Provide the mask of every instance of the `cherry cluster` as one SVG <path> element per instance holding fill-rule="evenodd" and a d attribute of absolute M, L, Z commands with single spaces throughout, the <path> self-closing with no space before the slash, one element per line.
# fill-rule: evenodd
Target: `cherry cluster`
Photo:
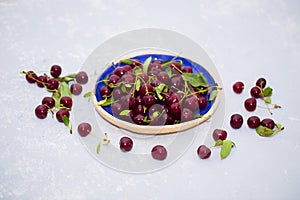
<path fill-rule="evenodd" d="M 247 98 L 244 102 L 244 106 L 247 111 L 252 112 L 256 110 L 257 106 L 257 99 L 261 99 L 265 104 L 267 109 L 269 110 L 270 114 L 272 114 L 271 110 L 270 105 L 274 107 L 271 108 L 280 108 L 282 107 L 276 104 L 271 104 L 272 88 L 266 86 L 267 82 L 265 78 L 260 78 L 256 80 L 255 86 L 250 89 L 250 93 L 251 97 Z M 247 118 L 247 124 L 249 128 L 256 129 L 257 133 L 262 136 L 270 136 L 284 129 L 280 124 L 276 124 L 273 119 L 267 118 L 261 120 L 258 116 L 254 115 Z M 230 119 L 230 123 L 231 127 L 235 129 L 239 129 L 242 125 L 244 120 L 241 114 L 236 113 L 232 115 Z M 232 87 L 234 92 L 238 94 L 242 93 L 244 89 L 244 83 L 240 81 L 234 83 Z M 273 130 L 276 126 L 279 130 Z"/>
<path fill-rule="evenodd" d="M 125 121 L 140 125 L 169 125 L 189 121 L 199 117 L 199 110 L 204 109 L 208 103 L 208 99 L 209 87 L 205 84 L 193 86 L 189 83 L 188 78 L 184 79 L 182 75 L 193 74 L 193 68 L 189 66 L 184 66 L 180 60 L 176 60 L 168 61 L 169 63 L 158 60 L 151 61 L 148 65 L 137 60 L 127 60 L 128 65 L 118 66 L 114 71 L 110 73 L 106 80 L 103 80 L 105 84 L 100 89 L 100 95 L 104 100 L 100 101 L 98 105 L 105 106 L 110 105 L 114 116 Z"/>
<path fill-rule="evenodd" d="M 35 114 L 37 118 L 41 119 L 45 119 L 50 111 L 53 117 L 55 113 L 56 118 L 59 122 L 63 122 L 67 126 L 69 126 L 70 111 L 72 107 L 73 102 L 72 98 L 72 94 L 77 95 L 81 94 L 82 90 L 82 84 L 87 83 L 88 77 L 86 73 L 82 71 L 76 74 L 72 74 L 65 76 L 61 76 L 62 70 L 61 66 L 57 65 L 52 65 L 50 69 L 50 76 L 45 73 L 38 75 L 33 71 L 22 71 L 21 74 L 24 74 L 27 81 L 32 84 L 36 84 L 39 88 L 44 88 L 51 93 L 51 96 L 47 96 L 43 98 L 40 105 L 35 108 Z M 70 127 L 70 132 L 72 131 Z"/>

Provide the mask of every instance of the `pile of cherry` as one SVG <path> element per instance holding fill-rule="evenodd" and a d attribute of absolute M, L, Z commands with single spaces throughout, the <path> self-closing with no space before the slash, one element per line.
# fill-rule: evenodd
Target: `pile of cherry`
<path fill-rule="evenodd" d="M 45 88 L 51 95 L 47 96 L 43 98 L 40 105 L 35 108 L 35 115 L 40 119 L 45 119 L 48 115 L 49 112 L 52 113 L 52 117 L 54 117 L 54 113 L 58 121 L 63 123 L 70 128 L 70 133 L 72 133 L 72 127 L 70 123 L 70 113 L 73 103 L 72 98 L 72 94 L 77 95 L 81 94 L 82 90 L 82 84 L 88 83 L 88 77 L 86 73 L 82 71 L 76 74 L 72 74 L 61 77 L 62 70 L 61 66 L 57 65 L 53 65 L 50 69 L 50 76 L 45 73 L 39 75 L 33 71 L 22 71 L 21 74 L 24 74 L 26 79 L 29 83 L 34 84 L 41 88 Z"/>

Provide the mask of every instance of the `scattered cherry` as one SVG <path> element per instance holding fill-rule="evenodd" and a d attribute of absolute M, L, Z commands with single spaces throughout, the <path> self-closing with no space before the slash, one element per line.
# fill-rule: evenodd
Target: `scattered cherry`
<path fill-rule="evenodd" d="M 88 76 L 86 72 L 82 71 L 77 73 L 75 78 L 77 83 L 82 84 L 86 84 L 88 81 Z"/>
<path fill-rule="evenodd" d="M 30 83 L 35 83 L 37 79 L 37 77 L 36 73 L 35 73 L 32 71 L 28 71 L 26 74 L 25 79 L 26 77 L 26 80 Z"/>
<path fill-rule="evenodd" d="M 244 88 L 244 83 L 240 81 L 236 82 L 235 82 L 232 87 L 234 92 L 239 94 L 242 93 L 242 92 Z"/>
<path fill-rule="evenodd" d="M 124 136 L 126 137 L 122 137 L 119 142 L 120 148 L 123 152 L 127 152 L 131 150 L 133 146 L 133 142 L 131 138 Z"/>
<path fill-rule="evenodd" d="M 167 151 L 165 147 L 161 145 L 157 145 L 153 147 L 151 151 L 151 154 L 154 159 L 158 160 L 162 160 L 166 159 L 167 155 Z"/>
<path fill-rule="evenodd" d="M 266 83 L 266 79 L 264 78 L 259 78 L 256 82 L 256 86 L 257 86 L 263 89 L 264 87 L 265 89 Z"/>
<path fill-rule="evenodd" d="M 55 100 L 51 97 L 44 97 L 42 101 L 42 104 L 47 106 L 47 108 L 52 109 L 55 105 Z"/>
<path fill-rule="evenodd" d="M 61 75 L 62 69 L 59 65 L 53 65 L 50 70 L 50 74 L 51 74 L 53 78 L 57 78 Z"/>
<path fill-rule="evenodd" d="M 257 116 L 252 116 L 247 119 L 247 123 L 248 127 L 253 129 L 258 127 L 260 124 L 260 118 Z"/>
<path fill-rule="evenodd" d="M 77 95 L 81 94 L 82 90 L 82 86 L 81 85 L 77 83 L 73 83 L 72 85 L 71 83 L 70 89 L 71 93 L 75 95 Z"/>
<path fill-rule="evenodd" d="M 60 104 L 65 107 L 70 109 L 72 107 L 73 101 L 72 103 L 72 98 L 71 98 L 68 96 L 63 96 L 60 100 Z"/>
<path fill-rule="evenodd" d="M 251 112 L 255 110 L 256 108 L 257 102 L 255 98 L 253 97 L 246 99 L 244 103 L 244 105 L 246 109 L 246 110 Z"/>
<path fill-rule="evenodd" d="M 255 86 L 251 88 L 250 92 L 251 96 L 256 98 L 260 98 L 262 94 L 261 93 L 261 89 L 257 86 Z"/>
<path fill-rule="evenodd" d="M 92 128 L 90 124 L 86 122 L 83 122 L 79 124 L 77 128 L 77 130 L 79 134 L 81 137 L 86 137 L 90 132 L 91 134 Z"/>
<path fill-rule="evenodd" d="M 243 117 L 239 114 L 233 114 L 230 119 L 230 124 L 232 128 L 237 129 L 238 129 L 242 126 L 243 122 Z"/>
<path fill-rule="evenodd" d="M 210 157 L 211 153 L 210 147 L 209 149 L 206 145 L 200 145 L 197 150 L 197 152 L 198 156 L 202 159 L 206 159 Z"/>
<path fill-rule="evenodd" d="M 64 109 L 60 109 L 60 110 L 56 112 L 56 117 L 59 122 L 64 122 L 63 117 L 64 116 L 66 116 L 68 119 L 70 116 L 70 114 L 68 110 Z"/>
<path fill-rule="evenodd" d="M 38 105 L 35 109 L 35 115 L 40 119 L 44 119 L 46 118 L 48 113 L 48 109 L 47 106 L 43 105 Z"/>
<path fill-rule="evenodd" d="M 222 129 L 216 129 L 214 130 L 212 135 L 214 140 L 216 141 L 219 140 L 225 140 L 227 137 L 227 131 Z"/>
<path fill-rule="evenodd" d="M 51 91 L 57 90 L 59 86 L 59 81 L 58 80 L 54 78 L 50 78 L 47 82 L 46 85 L 47 89 Z"/>
<path fill-rule="evenodd" d="M 270 129 L 274 129 L 275 125 L 275 124 L 273 120 L 269 118 L 266 118 L 262 120 L 260 124 L 265 127 L 269 128 Z"/>

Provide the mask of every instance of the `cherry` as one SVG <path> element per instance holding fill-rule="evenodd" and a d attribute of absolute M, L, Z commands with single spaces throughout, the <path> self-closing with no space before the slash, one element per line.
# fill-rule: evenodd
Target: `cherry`
<path fill-rule="evenodd" d="M 102 98 L 105 98 L 111 95 L 111 91 L 112 92 L 109 86 L 107 85 L 105 85 L 101 87 L 100 90 L 100 94 Z"/>
<path fill-rule="evenodd" d="M 260 118 L 257 116 L 252 116 L 247 119 L 247 123 L 248 127 L 253 129 L 257 128 L 260 124 Z"/>
<path fill-rule="evenodd" d="M 60 110 L 56 112 L 56 117 L 59 122 L 63 122 L 63 116 L 66 116 L 68 119 L 70 116 L 70 114 L 68 110 L 64 109 L 60 109 Z"/>
<path fill-rule="evenodd" d="M 250 92 L 251 96 L 256 98 L 260 98 L 262 94 L 261 93 L 261 89 L 257 86 L 255 86 L 251 88 Z"/>
<path fill-rule="evenodd" d="M 123 152 L 127 152 L 131 150 L 133 146 L 133 142 L 131 138 L 127 137 L 122 137 L 119 142 L 120 148 Z"/>
<path fill-rule="evenodd" d="M 120 77 L 122 77 L 126 72 L 126 71 L 123 67 L 119 67 L 117 68 L 112 72 L 115 74 L 119 76 Z"/>
<path fill-rule="evenodd" d="M 124 67 L 123 65 L 123 69 L 126 71 L 124 72 L 128 72 L 132 70 L 132 67 L 130 65 L 126 65 Z"/>
<path fill-rule="evenodd" d="M 260 124 L 265 127 L 269 128 L 270 129 L 274 129 L 275 125 L 275 124 L 273 120 L 269 118 L 266 118 L 262 120 Z"/>
<path fill-rule="evenodd" d="M 214 130 L 212 135 L 214 140 L 216 141 L 219 140 L 225 140 L 227 137 L 227 131 L 222 129 L 216 129 Z"/>
<path fill-rule="evenodd" d="M 116 84 L 117 84 L 120 79 L 120 77 L 118 75 L 114 74 L 112 74 L 109 78 L 109 79 L 108 83 L 111 84 L 115 85 Z"/>
<path fill-rule="evenodd" d="M 79 124 L 77 128 L 77 131 L 81 137 L 85 137 L 91 133 L 92 128 L 90 124 L 86 122 L 83 122 Z"/>
<path fill-rule="evenodd" d="M 174 93 L 172 94 L 168 97 L 166 101 L 167 105 L 171 106 L 174 102 L 175 103 L 179 102 L 179 100 L 177 96 L 178 95 L 175 95 Z"/>
<path fill-rule="evenodd" d="M 189 66 L 185 66 L 187 67 L 182 68 L 182 72 L 189 73 L 193 73 L 193 68 Z"/>
<path fill-rule="evenodd" d="M 37 77 L 36 73 L 35 73 L 32 71 L 28 71 L 26 74 L 25 79 L 26 77 L 26 80 L 30 83 L 35 83 L 37 79 Z"/>
<path fill-rule="evenodd" d="M 50 74 L 51 74 L 53 78 L 57 78 L 61 75 L 62 69 L 59 65 L 53 65 L 50 70 Z"/>
<path fill-rule="evenodd" d="M 144 125 L 145 123 L 144 118 L 146 117 L 144 115 L 140 114 L 139 114 L 133 117 L 134 124 L 135 123 L 139 125 Z"/>
<path fill-rule="evenodd" d="M 40 119 L 44 119 L 46 118 L 48 113 L 48 109 L 47 106 L 43 105 L 38 105 L 35 109 L 35 115 Z"/>
<path fill-rule="evenodd" d="M 148 82 L 149 78 L 148 74 L 146 73 L 142 73 L 138 74 L 138 78 L 139 76 L 143 81 L 144 82 Z"/>
<path fill-rule="evenodd" d="M 264 78 L 259 78 L 256 82 L 256 86 L 257 86 L 263 89 L 264 87 L 265 89 L 266 83 L 266 79 Z"/>
<path fill-rule="evenodd" d="M 162 160 L 166 159 L 167 155 L 167 151 L 165 147 L 162 145 L 157 145 L 153 147 L 151 151 L 151 154 L 154 159 L 158 160 Z"/>
<path fill-rule="evenodd" d="M 204 109 L 207 105 L 207 101 L 205 97 L 203 96 L 198 96 L 198 100 L 199 106 L 200 109 Z"/>
<path fill-rule="evenodd" d="M 171 89 L 172 87 L 177 89 L 181 89 L 183 85 L 183 81 L 181 77 L 179 76 L 174 76 L 176 77 L 172 77 L 170 81 L 170 85 Z"/>
<path fill-rule="evenodd" d="M 251 112 L 255 110 L 256 108 L 257 102 L 255 98 L 253 97 L 246 99 L 244 103 L 244 105 L 246 109 L 246 110 Z"/>
<path fill-rule="evenodd" d="M 162 71 L 158 73 L 157 78 L 159 81 L 165 84 L 168 84 L 170 80 L 169 75 L 164 71 Z"/>
<path fill-rule="evenodd" d="M 77 73 L 75 77 L 76 82 L 80 84 L 86 84 L 88 81 L 88 76 L 86 72 L 82 71 L 81 71 Z"/>
<path fill-rule="evenodd" d="M 147 95 L 142 97 L 142 101 L 145 107 L 148 108 L 149 108 L 156 103 L 155 98 L 153 95 Z"/>
<path fill-rule="evenodd" d="M 77 83 L 73 83 L 72 85 L 71 83 L 70 89 L 71 93 L 75 95 L 77 95 L 81 94 L 82 90 L 82 86 L 81 85 Z"/>
<path fill-rule="evenodd" d="M 121 81 L 126 84 L 129 84 L 134 83 L 135 79 L 133 75 L 129 73 L 127 73 L 121 77 Z"/>
<path fill-rule="evenodd" d="M 237 129 L 238 129 L 242 126 L 243 122 L 243 117 L 239 114 L 233 114 L 230 119 L 230 124 L 232 128 Z"/>
<path fill-rule="evenodd" d="M 136 115 L 140 114 L 145 115 L 145 111 L 143 105 L 140 104 L 138 105 L 134 108 L 133 113 Z"/>
<path fill-rule="evenodd" d="M 235 82 L 232 87 L 234 92 L 238 94 L 242 93 L 242 92 L 244 88 L 244 83 L 240 81 L 236 82 Z"/>
<path fill-rule="evenodd" d="M 141 86 L 139 93 L 140 96 L 148 95 L 148 94 L 153 92 L 153 86 L 150 84 L 145 84 Z"/>
<path fill-rule="evenodd" d="M 181 113 L 181 122 L 185 122 L 190 121 L 194 119 L 194 114 L 191 110 L 187 108 L 183 108 L 182 112 Z"/>
<path fill-rule="evenodd" d="M 51 97 L 44 97 L 42 100 L 42 105 L 46 105 L 48 109 L 49 108 L 50 109 L 54 107 L 55 103 L 55 100 Z"/>
<path fill-rule="evenodd" d="M 192 111 L 194 111 L 198 109 L 199 107 L 199 105 L 198 100 L 196 96 L 192 96 L 187 98 L 183 101 L 183 106 L 184 108 L 188 108 Z"/>
<path fill-rule="evenodd" d="M 46 85 L 47 89 L 53 91 L 53 90 L 57 90 L 59 86 L 59 81 L 58 80 L 54 78 L 50 78 L 47 82 Z"/>
<path fill-rule="evenodd" d="M 156 87 L 160 85 L 162 83 L 157 79 L 155 79 L 151 81 L 153 82 L 149 83 L 154 87 Z"/>
<path fill-rule="evenodd" d="M 178 62 L 175 61 L 171 63 L 170 66 L 171 69 L 180 70 L 181 72 L 181 66 L 179 62 Z"/>
<path fill-rule="evenodd" d="M 68 96 L 63 96 L 60 100 L 60 104 L 65 107 L 70 109 L 72 106 L 72 98 L 71 98 Z"/>
<path fill-rule="evenodd" d="M 119 88 L 115 88 L 112 93 L 114 99 L 117 100 L 119 99 L 124 95 L 121 89 Z"/>
<path fill-rule="evenodd" d="M 209 149 L 206 145 L 200 145 L 197 150 L 197 152 L 198 156 L 202 159 L 206 159 L 210 157 L 211 153 L 210 147 Z"/>
<path fill-rule="evenodd" d="M 117 102 L 115 104 L 114 102 L 111 106 L 112 112 L 114 116 L 118 116 L 122 110 L 123 108 L 121 104 Z"/>
<path fill-rule="evenodd" d="M 37 78 L 36 84 L 37 82 L 37 86 L 43 88 L 46 84 L 48 79 L 47 76 L 43 75 L 39 76 Z"/>

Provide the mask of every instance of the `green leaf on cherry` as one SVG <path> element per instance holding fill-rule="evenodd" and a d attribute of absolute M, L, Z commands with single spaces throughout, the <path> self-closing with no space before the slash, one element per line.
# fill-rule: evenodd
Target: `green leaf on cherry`
<path fill-rule="evenodd" d="M 64 115 L 61 117 L 63 122 L 65 126 L 69 126 L 70 120 L 67 116 Z"/>
<path fill-rule="evenodd" d="M 171 68 L 168 67 L 168 69 L 167 67 L 165 71 L 169 77 L 170 79 L 172 76 L 172 72 Z"/>
<path fill-rule="evenodd" d="M 264 89 L 263 92 L 264 97 L 270 97 L 272 94 L 273 89 L 269 87 L 268 87 Z"/>
<path fill-rule="evenodd" d="M 107 97 L 102 100 L 101 100 L 96 104 L 99 106 L 108 106 L 112 104 L 113 102 L 113 97 L 111 96 L 109 97 Z"/>
<path fill-rule="evenodd" d="M 148 72 L 148 68 L 151 62 L 152 58 L 152 56 L 151 56 L 147 58 L 143 64 L 143 72 L 146 73 Z"/>
<path fill-rule="evenodd" d="M 121 111 L 119 115 L 122 116 L 124 116 L 130 113 L 132 111 L 130 110 L 125 110 Z"/>
<path fill-rule="evenodd" d="M 122 63 L 126 63 L 124 64 L 131 65 L 132 64 L 132 60 L 130 59 L 123 59 L 119 62 Z"/>
<path fill-rule="evenodd" d="M 206 87 L 208 86 L 207 82 L 203 76 L 202 73 L 197 74 L 191 73 L 182 73 L 182 76 L 184 80 L 190 83 L 193 87 L 197 87 L 201 86 Z"/>
<path fill-rule="evenodd" d="M 135 83 L 135 90 L 138 91 L 140 90 L 141 83 L 139 79 L 137 79 Z"/>
<path fill-rule="evenodd" d="M 233 142 L 230 140 L 223 140 L 222 146 L 221 147 L 221 151 L 220 153 L 221 159 L 224 159 L 229 156 L 230 153 L 232 148 L 233 147 L 235 146 L 234 142 Z"/>
<path fill-rule="evenodd" d="M 70 96 L 68 97 L 72 98 L 72 93 L 71 93 L 69 85 L 65 82 L 61 82 L 60 84 L 59 91 L 61 95 L 61 97 L 66 96 Z"/>
<path fill-rule="evenodd" d="M 220 139 L 216 141 L 214 147 L 215 147 L 223 145 L 223 140 L 220 140 Z"/>
<path fill-rule="evenodd" d="M 209 100 L 209 101 L 213 101 L 216 97 L 218 93 L 218 90 L 214 90 L 210 93 Z"/>
<path fill-rule="evenodd" d="M 268 137 L 272 136 L 277 133 L 283 130 L 285 128 L 283 127 L 282 126 L 282 125 L 278 123 L 275 123 L 275 125 L 276 129 L 271 129 L 267 127 L 261 125 L 256 128 L 256 133 L 261 136 L 264 137 Z"/>

